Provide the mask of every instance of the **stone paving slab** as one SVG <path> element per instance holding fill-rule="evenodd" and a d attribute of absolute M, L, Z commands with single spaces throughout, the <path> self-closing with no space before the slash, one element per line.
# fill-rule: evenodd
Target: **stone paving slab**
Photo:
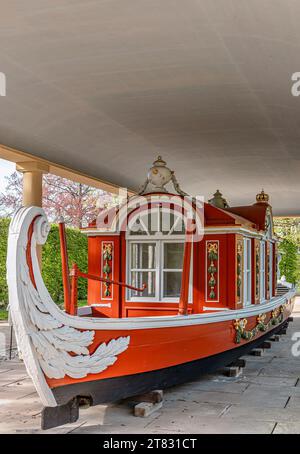
<path fill-rule="evenodd" d="M 251 406 L 241 406 L 233 405 L 229 408 L 227 413 L 222 416 L 227 419 L 227 417 L 240 420 L 246 419 L 250 420 L 274 422 L 300 422 L 300 413 L 299 409 L 291 409 L 280 407 L 266 407 L 262 401 L 261 405 Z"/>
<path fill-rule="evenodd" d="M 176 428 L 176 432 L 181 433 L 210 434 L 214 433 L 223 434 L 251 434 L 255 433 L 259 434 L 272 433 L 275 425 L 273 422 L 264 422 L 253 420 L 232 420 L 229 418 L 228 420 L 205 417 L 199 417 L 194 419 L 189 418 L 182 421 L 180 425 L 175 426 L 175 424 L 172 425 L 172 421 L 157 420 L 155 425 L 149 426 L 148 429 L 152 427 L 158 432 L 159 431 L 167 433 L 172 433 L 174 430 L 174 425 Z"/>
<path fill-rule="evenodd" d="M 287 335 L 281 336 L 279 342 L 272 342 L 272 348 L 261 357 L 245 356 L 246 366 L 241 376 L 235 378 L 225 377 L 221 372 L 204 376 L 199 380 L 166 390 L 164 394 L 164 403 L 161 409 L 147 418 L 138 418 L 133 416 L 132 409 L 128 403 L 101 405 L 80 411 L 79 420 L 74 423 L 46 431 L 40 431 L 40 423 L 42 404 L 25 370 L 24 364 L 16 358 L 9 360 L 0 357 L 0 433 L 55 433 L 60 434 L 71 433 L 94 434 L 139 433 L 151 434 L 208 433 L 275 433 L 300 433 L 300 357 L 292 357 L 291 350 L 293 333 L 300 330 L 300 299 L 299 297 L 294 314 L 294 322 L 290 323 Z M 9 333 L 9 325 L 0 322 L 0 333 L 4 333 L 7 341 Z M 16 347 L 14 342 L 14 352 L 16 352 Z"/>
<path fill-rule="evenodd" d="M 250 377 L 243 375 L 239 381 L 244 382 L 248 384 L 248 388 L 251 385 L 259 385 L 275 387 L 273 386 L 283 387 L 284 389 L 287 387 L 297 387 L 298 385 L 298 378 L 278 377 L 272 377 L 261 375 L 254 377 Z"/>
<path fill-rule="evenodd" d="M 276 434 L 300 434 L 300 423 L 298 422 L 291 422 L 287 423 L 277 423 L 274 429 L 273 433 Z"/>
<path fill-rule="evenodd" d="M 229 393 L 241 393 L 247 388 L 248 384 L 246 383 L 239 383 L 234 379 L 225 377 L 222 375 L 214 375 L 216 376 L 209 377 L 205 379 L 200 379 L 196 382 L 191 382 L 187 384 L 175 387 L 173 387 L 166 391 L 166 393 L 171 393 L 176 390 L 180 391 L 184 394 L 188 391 L 199 391 L 197 392 L 211 391 Z"/>

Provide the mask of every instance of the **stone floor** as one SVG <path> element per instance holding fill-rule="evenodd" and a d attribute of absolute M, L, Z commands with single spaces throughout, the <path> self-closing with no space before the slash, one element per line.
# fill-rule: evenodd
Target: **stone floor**
<path fill-rule="evenodd" d="M 132 415 L 132 410 L 128 404 L 124 403 L 94 407 L 81 411 L 79 420 L 75 423 L 66 425 L 42 433 L 94 433 L 98 434 L 135 433 L 159 434 L 194 433 L 300 433 L 300 357 L 293 356 L 291 352 L 293 333 L 298 332 L 300 337 L 300 297 L 294 310 L 294 322 L 290 324 L 286 335 L 281 336 L 279 342 L 273 342 L 271 350 L 266 350 L 262 357 L 246 356 L 246 368 L 239 378 L 227 378 L 221 374 L 210 375 L 191 383 L 165 390 L 165 399 L 162 409 L 147 418 L 137 418 Z M 23 363 L 15 358 L 11 360 L 3 358 L 3 342 L 6 338 L 6 349 L 9 341 L 9 327 L 4 322 L 0 326 L 0 433 L 41 433 L 40 424 L 41 404 L 30 380 L 26 374 Z"/>

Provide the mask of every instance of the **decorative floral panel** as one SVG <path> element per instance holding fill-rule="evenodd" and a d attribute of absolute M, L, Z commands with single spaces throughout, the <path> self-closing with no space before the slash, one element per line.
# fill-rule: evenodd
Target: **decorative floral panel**
<path fill-rule="evenodd" d="M 102 273 L 101 273 L 104 278 L 111 279 L 113 278 L 112 274 L 113 260 L 113 243 L 111 242 L 102 242 L 102 262 L 101 269 Z M 112 299 L 112 285 L 109 283 L 103 283 L 101 287 L 101 298 L 104 299 Z"/>
<path fill-rule="evenodd" d="M 274 271 L 275 275 L 274 282 L 275 288 L 273 289 L 274 295 L 274 297 L 277 293 L 276 284 L 278 277 L 278 269 L 279 265 L 278 258 L 278 249 L 277 244 L 274 245 L 275 263 L 275 269 Z"/>
<path fill-rule="evenodd" d="M 236 255 L 236 265 L 237 269 L 236 270 L 236 296 L 237 302 L 240 302 L 242 297 L 243 279 L 243 240 L 237 240 Z"/>
<path fill-rule="evenodd" d="M 266 284 L 267 292 L 267 299 L 271 298 L 270 297 L 270 261 L 270 244 L 268 241 L 266 244 L 266 263 L 267 279 L 267 286 Z"/>
<path fill-rule="evenodd" d="M 206 283 L 206 302 L 219 302 L 219 241 L 218 240 L 214 241 L 206 241 L 206 268 L 207 272 Z"/>
<path fill-rule="evenodd" d="M 256 242 L 255 251 L 255 300 L 258 301 L 259 301 L 260 295 L 260 246 L 259 242 Z"/>

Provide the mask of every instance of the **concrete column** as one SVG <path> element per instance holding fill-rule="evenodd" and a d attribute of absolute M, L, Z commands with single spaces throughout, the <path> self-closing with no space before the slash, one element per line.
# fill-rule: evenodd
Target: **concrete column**
<path fill-rule="evenodd" d="M 16 168 L 19 171 L 23 173 L 23 206 L 35 206 L 42 207 L 42 178 L 44 173 L 48 173 L 49 169 L 47 165 L 36 161 L 29 161 L 27 162 L 17 163 Z"/>
<path fill-rule="evenodd" d="M 15 168 L 19 171 L 23 173 L 23 206 L 35 206 L 42 207 L 42 188 L 43 174 L 49 172 L 49 168 L 46 164 L 35 161 L 18 162 Z M 37 246 L 37 253 L 40 265 L 41 265 L 42 261 L 42 250 L 41 246 Z"/>

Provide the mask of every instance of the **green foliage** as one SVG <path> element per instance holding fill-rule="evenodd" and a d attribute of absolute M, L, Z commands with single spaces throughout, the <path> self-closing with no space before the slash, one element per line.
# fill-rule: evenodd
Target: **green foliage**
<path fill-rule="evenodd" d="M 300 218 L 290 217 L 283 217 L 281 218 L 274 218 L 274 223 L 275 233 L 281 237 L 282 238 L 286 237 L 290 237 L 296 240 L 299 245 L 300 243 Z"/>
<path fill-rule="evenodd" d="M 284 218 L 274 218 L 274 223 L 275 233 L 283 240 L 280 245 L 279 249 L 282 254 L 282 259 L 280 265 L 280 269 L 281 275 L 285 275 L 288 282 L 296 284 L 299 289 L 300 281 L 300 218 L 290 217 L 286 217 Z"/>
<path fill-rule="evenodd" d="M 280 262 L 280 269 L 281 275 L 285 276 L 287 281 L 294 284 L 298 283 L 299 277 L 298 251 L 297 243 L 291 238 L 286 237 L 280 244 L 279 249 L 282 255 L 282 258 Z"/>
<path fill-rule="evenodd" d="M 54 301 L 58 303 L 63 303 L 63 288 L 60 251 L 59 233 L 58 226 L 53 224 L 50 231 L 47 242 L 43 247 L 43 255 L 42 260 L 43 262 L 42 273 L 45 284 Z M 88 257 L 87 252 L 87 237 L 80 232 L 79 230 L 71 228 L 66 228 L 68 254 L 69 258 L 69 264 L 70 268 L 75 261 L 81 271 L 86 272 L 87 270 L 87 261 Z M 78 279 L 78 298 L 83 300 L 87 298 L 87 280 L 83 279 Z"/>
<path fill-rule="evenodd" d="M 8 313 L 6 309 L 0 309 L 0 320 L 7 320 L 8 318 Z"/>
<path fill-rule="evenodd" d="M 46 286 L 53 299 L 57 303 L 63 303 L 63 290 L 60 249 L 58 226 L 53 224 L 50 231 L 47 242 L 43 247 L 43 254 L 42 258 L 43 262 L 42 274 Z M 73 262 L 76 262 L 80 269 L 85 272 L 87 271 L 87 238 L 79 230 L 71 228 L 66 229 L 69 264 L 71 268 Z M 8 300 L 8 292 L 6 280 L 6 264 L 7 242 L 8 230 L 10 219 L 0 219 L 0 309 L 3 316 Z M 83 279 L 79 279 L 78 284 L 78 300 L 86 300 L 87 296 L 87 281 Z"/>
<path fill-rule="evenodd" d="M 8 292 L 6 278 L 6 266 L 7 244 L 8 231 L 10 220 L 5 218 L 0 219 L 0 310 L 4 309 L 4 305 L 6 307 L 8 299 Z"/>

